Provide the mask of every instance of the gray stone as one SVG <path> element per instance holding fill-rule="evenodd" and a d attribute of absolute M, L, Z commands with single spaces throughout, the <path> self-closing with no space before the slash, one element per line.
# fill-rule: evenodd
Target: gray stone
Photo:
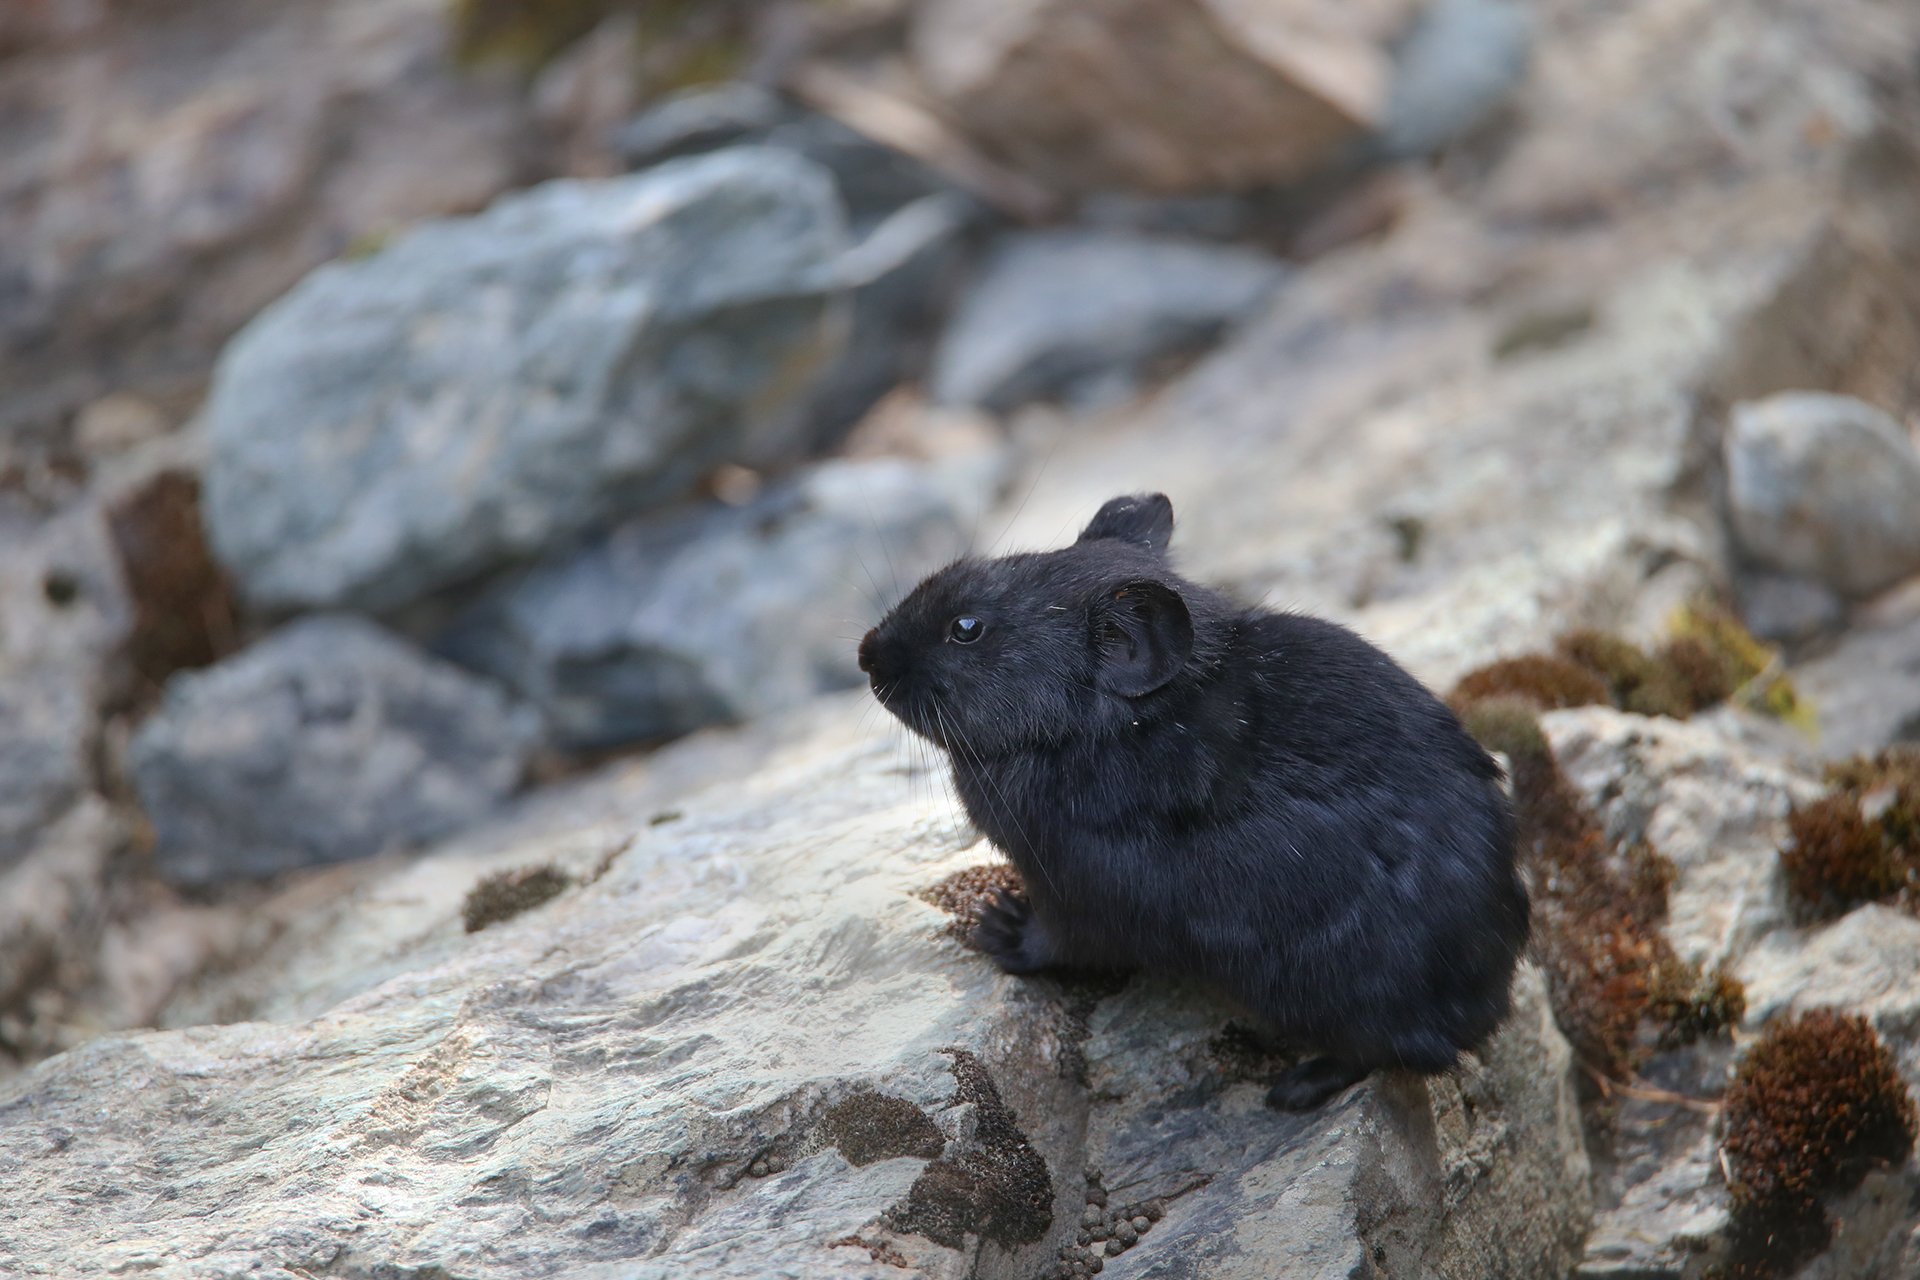
<path fill-rule="evenodd" d="M 972 257 L 972 233 L 978 221 L 978 206 L 958 193 L 946 192 L 922 197 L 879 220 L 848 254 L 841 269 L 851 291 L 852 323 L 844 354 L 813 393 L 807 415 L 807 449 L 820 454 L 832 450 L 888 391 L 924 376 L 949 305 Z"/>
<path fill-rule="evenodd" d="M 1814 392 L 1790 392 L 1735 406 L 1724 447 L 1729 513 L 1742 552 L 1762 567 L 1813 577 L 1848 597 L 1866 597 L 1920 571 L 1920 452 L 1904 428 L 1885 413 L 1852 397 Z"/>
<path fill-rule="evenodd" d="M 1154 361 L 1203 349 L 1266 302 L 1285 278 L 1285 267 L 1257 252 L 1118 233 L 1061 230 L 1017 233 L 998 244 L 960 304 L 936 351 L 931 386 L 936 401 L 1005 411 L 1035 399 L 1063 399 L 1091 403 L 1122 398 L 1139 387 Z"/>
<path fill-rule="evenodd" d="M 854 661 L 855 642 L 883 609 L 927 572 L 963 552 L 994 489 L 995 460 L 944 471 L 895 459 L 822 463 L 737 509 L 715 504 L 637 519 L 577 553 L 560 555 L 492 589 L 452 629 L 439 647 L 457 660 L 498 677 L 544 710 L 555 741 L 580 748 L 656 739 L 793 705 L 826 689 L 851 687 L 862 679 Z"/>
<path fill-rule="evenodd" d="M 1523 972 L 1516 1013 L 1479 1068 L 1429 1083 L 1382 1076 L 1311 1117 L 1267 1110 L 1263 1078 L 1223 1071 L 1210 1044 L 1233 1014 L 1211 995 L 1154 982 L 1107 994 L 1005 975 L 952 940 L 948 917 L 918 896 L 950 875 L 995 860 L 873 731 L 864 695 L 717 739 L 762 754 L 758 769 L 719 759 L 699 786 L 666 786 L 675 758 L 714 750 L 701 740 L 607 768 L 404 864 L 365 868 L 352 890 L 306 911 L 254 962 L 207 984 L 233 1024 L 105 1036 L 0 1085 L 0 1168 L 7 1168 L 8 1216 L 0 1224 L 0 1272 L 207 1275 L 243 1271 L 615 1277 L 1035 1277 L 1076 1241 L 1088 1170 L 1104 1175 L 1116 1210 L 1150 1191 L 1167 1195 L 1164 1216 L 1102 1274 L 1240 1277 L 1350 1273 L 1292 1269 L 1308 1259 L 1357 1263 L 1377 1248 L 1403 1274 L 1466 1280 L 1560 1274 L 1583 1222 L 1585 1172 L 1565 1046 L 1546 1014 L 1539 976 Z M 553 861 L 579 883 L 530 912 L 469 935 L 459 926 L 462 898 L 490 871 Z"/>
<path fill-rule="evenodd" d="M 1391 159 L 1433 154 L 1487 121 L 1512 95 L 1526 73 L 1532 42 L 1532 25 L 1526 10 L 1513 0 L 1434 0 L 1422 12 L 1396 51 L 1393 85 L 1385 123 L 1371 145 L 1376 152 Z"/>
<path fill-rule="evenodd" d="M 315 616 L 291 624 L 232 658 L 169 682 L 163 705 L 136 731 L 129 752 L 130 773 L 155 834 L 155 857 L 160 873 L 179 884 L 205 884 L 363 856 L 429 839 L 484 818 L 518 785 L 536 739 L 535 720 L 491 684 L 425 655 L 366 621 L 346 616 Z"/>
<path fill-rule="evenodd" d="M 260 6 L 248 0 L 187 0 L 158 6 L 60 0 L 0 8 L 0 48 L 18 22 L 47 36 L 0 75 L 0 437 L 19 426 L 52 430 L 86 402 L 119 390 L 195 398 L 223 343 L 264 305 L 354 242 L 427 217 L 469 210 L 542 170 L 526 98 L 510 70 L 459 65 L 444 0 L 344 0 L 324 5 Z"/>
<path fill-rule="evenodd" d="M 325 266 L 255 320 L 224 353 L 206 411 L 212 453 L 205 500 L 212 543 L 256 606 L 392 608 L 686 491 L 703 470 L 725 459 L 766 463 L 792 453 L 808 388 L 831 364 L 843 333 L 836 262 L 846 248 L 845 225 L 826 174 L 781 151 L 746 148 L 668 164 L 639 176 L 598 183 L 558 181 L 503 200 L 482 216 L 419 226 L 370 259 Z"/>
<path fill-rule="evenodd" d="M 1795 644 L 1839 629 L 1846 622 L 1846 602 L 1830 587 L 1814 579 L 1793 575 L 1756 571 L 1740 574 L 1737 584 L 1738 607 L 1741 619 L 1754 636 L 1773 642 Z"/>
<path fill-rule="evenodd" d="M 0 558 L 0 867 L 29 847 L 37 830 L 91 786 L 97 717 L 108 691 L 112 662 L 131 625 L 132 611 L 99 507 L 88 503 L 39 526 L 10 528 L 0 521 L 0 541 L 9 548 Z"/>
<path fill-rule="evenodd" d="M 790 119 L 794 111 L 781 98 L 763 87 L 745 82 L 692 88 L 668 97 L 620 127 L 611 141 L 613 152 L 631 169 L 642 169 L 673 159 L 702 153 L 748 141 L 759 141 L 766 131 Z"/>
<path fill-rule="evenodd" d="M 1392 71 L 1387 46 L 1416 10 L 1415 0 L 1211 0 L 932 0 L 912 6 L 909 43 L 922 84 L 942 109 L 992 152 L 1055 188 L 1079 192 L 1113 189 L 1168 195 L 1242 189 L 1298 179 L 1331 157 L 1342 144 L 1377 127 L 1384 115 Z"/>
<path fill-rule="evenodd" d="M 1819 748 L 1823 755 L 1838 758 L 1876 750 L 1897 742 L 1920 744 L 1920 582 L 1891 592 L 1859 610 L 1847 630 L 1831 648 L 1793 671 L 1796 686 L 1814 708 L 1820 728 Z"/>

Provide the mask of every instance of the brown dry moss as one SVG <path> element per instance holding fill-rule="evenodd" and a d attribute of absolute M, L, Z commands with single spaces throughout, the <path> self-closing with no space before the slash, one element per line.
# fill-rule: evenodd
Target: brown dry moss
<path fill-rule="evenodd" d="M 108 514 L 108 525 L 135 611 L 126 649 L 128 663 L 141 686 L 134 694 L 136 705 L 176 672 L 207 666 L 237 648 L 236 609 L 230 583 L 213 559 L 204 535 L 200 506 L 200 479 L 182 471 L 165 471 L 114 504 Z"/>
<path fill-rule="evenodd" d="M 1599 703 L 1640 714 L 1685 718 L 1739 695 L 1745 704 L 1776 717 L 1804 724 L 1811 713 L 1788 680 L 1778 674 L 1779 654 L 1756 641 L 1727 610 L 1710 602 L 1696 602 L 1675 613 L 1668 638 L 1652 653 L 1616 634 L 1593 629 L 1573 630 L 1559 637 L 1551 654 L 1527 654 L 1494 662 L 1468 673 L 1456 685 L 1448 701 L 1459 711 L 1488 698 L 1513 696 L 1545 710 Z"/>
<path fill-rule="evenodd" d="M 1452 695 L 1457 704 L 1473 703 L 1496 695 L 1523 698 L 1543 709 L 1557 709 L 1609 702 L 1609 688 L 1592 671 L 1562 658 L 1537 653 L 1494 662 L 1468 673 L 1458 682 Z"/>
<path fill-rule="evenodd" d="M 1596 819 L 1560 771 L 1530 705 L 1511 695 L 1469 705 L 1464 721 L 1485 747 L 1505 753 L 1510 763 L 1520 860 L 1533 890 L 1533 950 L 1546 975 L 1556 1019 L 1583 1063 L 1600 1076 L 1624 1080 L 1632 1075 L 1652 1037 L 1663 1033 L 1652 1026 L 1670 1006 L 1655 1006 L 1654 973 L 1678 963 L 1658 926 L 1665 916 L 1671 865 L 1648 844 L 1633 845 L 1616 855 Z"/>
<path fill-rule="evenodd" d="M 1016 869 L 1010 864 L 1002 862 L 982 864 L 954 873 L 919 894 L 922 899 L 953 917 L 946 932 L 964 942 L 968 939 L 981 907 L 1003 892 L 1024 898 L 1024 886 Z"/>
<path fill-rule="evenodd" d="M 975 1106 L 974 1138 L 955 1153 L 932 1160 L 912 1185 L 905 1200 L 888 1211 L 888 1224 L 896 1231 L 919 1235 L 950 1248 L 959 1248 L 970 1233 L 1010 1248 L 1040 1239 L 1052 1225 L 1053 1184 L 1047 1166 L 1005 1105 L 983 1063 L 971 1052 L 949 1049 L 957 1088 L 955 1102 Z"/>
<path fill-rule="evenodd" d="M 1821 1008 L 1788 1020 L 1772 1022 L 1742 1061 L 1726 1097 L 1721 1139 L 1734 1218 L 1732 1257 L 1720 1274 L 1731 1277 L 1782 1275 L 1825 1246 L 1830 1233 L 1820 1199 L 1854 1188 L 1875 1165 L 1903 1163 L 1913 1150 L 1917 1113 L 1890 1051 L 1864 1018 Z"/>
<path fill-rule="evenodd" d="M 1894 748 L 1874 756 L 1862 756 L 1832 767 L 1827 775 L 1835 790 L 1809 804 L 1798 806 L 1789 814 L 1790 840 L 1780 853 L 1781 869 L 1791 896 L 1806 917 L 1829 918 L 1864 902 L 1889 901 L 1912 910 L 1920 907 L 1920 750 Z"/>
<path fill-rule="evenodd" d="M 466 896 L 463 906 L 463 919 L 466 932 L 472 933 L 511 918 L 551 900 L 573 884 L 572 877 L 550 863 L 536 866 L 507 870 L 487 876 L 476 883 Z"/>
<path fill-rule="evenodd" d="M 853 1165 L 862 1166 L 885 1159 L 907 1156 L 938 1157 L 946 1145 L 944 1136 L 926 1113 L 908 1100 L 869 1089 L 859 1089 L 828 1110 L 822 1121 L 822 1135 Z"/>

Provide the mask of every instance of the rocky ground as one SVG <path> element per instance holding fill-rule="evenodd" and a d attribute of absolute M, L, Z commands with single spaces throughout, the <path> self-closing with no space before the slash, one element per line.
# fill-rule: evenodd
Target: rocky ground
<path fill-rule="evenodd" d="M 1081 3 L 870 5 L 741 26 L 735 8 L 630 60 L 631 12 L 560 38 L 411 4 L 262 19 L 210 0 L 140 17 L 74 2 L 0 19 L 4 165 L 0 409 L 0 1267 L 0 1275 L 519 1276 L 1883 1277 L 1920 1275 L 1920 1171 L 1909 1158 L 1920 1045 L 1920 765 L 1834 766 L 1920 737 L 1920 14 L 1896 0 L 1468 0 L 1255 6 L 1132 0 L 1091 24 Z M 935 767 L 858 689 L 851 644 L 889 598 L 960 549 L 1057 545 L 1116 492 L 1169 492 L 1189 574 L 1353 624 L 1457 702 L 1512 767 L 1540 924 L 1508 1027 L 1454 1078 L 1375 1078 L 1309 1118 L 1263 1108 L 1271 1056 L 1216 997 L 1162 980 L 1010 979 L 961 945 L 955 923 L 1002 873 Z M 733 82 L 638 110 L 679 76 L 660 51 L 730 59 Z M 534 40 L 541 70 L 479 56 Z"/>

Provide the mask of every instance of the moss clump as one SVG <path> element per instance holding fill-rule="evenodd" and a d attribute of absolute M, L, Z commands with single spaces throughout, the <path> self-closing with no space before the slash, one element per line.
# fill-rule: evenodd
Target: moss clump
<path fill-rule="evenodd" d="M 108 526 L 134 608 L 133 624 L 126 643 L 126 659 L 143 688 L 156 693 L 174 672 L 204 667 L 234 651 L 238 642 L 237 611 L 229 579 L 210 554 L 201 517 L 201 485 L 198 477 L 183 471 L 165 471 L 116 503 L 108 512 Z"/>
<path fill-rule="evenodd" d="M 1017 1125 L 980 1060 L 968 1051 L 949 1049 L 957 1088 L 955 1102 L 975 1106 L 974 1138 L 955 1153 L 938 1157 L 926 1166 L 908 1192 L 905 1201 L 888 1210 L 887 1221 L 895 1231 L 919 1235 L 950 1248 L 960 1248 L 968 1234 L 975 1234 L 1010 1248 L 1040 1239 L 1052 1225 L 1053 1186 L 1047 1164 Z"/>
<path fill-rule="evenodd" d="M 1463 721 L 1484 747 L 1504 753 L 1510 762 L 1519 857 L 1533 890 L 1533 950 L 1546 975 L 1555 1017 L 1583 1063 L 1602 1076 L 1623 1080 L 1631 1076 L 1646 1048 L 1643 1027 L 1660 1015 L 1653 1002 L 1653 975 L 1660 967 L 1677 963 L 1658 925 L 1665 918 L 1672 866 L 1648 844 L 1634 845 L 1615 853 L 1594 816 L 1558 768 L 1530 703 L 1510 695 L 1468 705 Z"/>
<path fill-rule="evenodd" d="M 550 863 L 537 866 L 509 870 L 489 875 L 476 883 L 466 896 L 463 906 L 465 932 L 472 933 L 511 918 L 551 900 L 573 884 L 573 878 Z"/>
<path fill-rule="evenodd" d="M 1003 892 L 1024 898 L 1024 886 L 1016 869 L 1008 863 L 987 863 L 968 868 L 953 874 L 918 894 L 922 899 L 953 917 L 947 929 L 948 934 L 963 941 L 968 939 L 981 908 Z"/>
<path fill-rule="evenodd" d="M 1608 686 L 1613 704 L 1633 713 L 1685 718 L 1696 710 L 1688 695 L 1686 682 L 1679 674 L 1621 636 L 1593 630 L 1578 630 L 1562 636 L 1556 644 L 1556 652 L 1564 659 L 1591 672 Z"/>
<path fill-rule="evenodd" d="M 1523 766 L 1551 760 L 1551 750 L 1539 723 L 1536 706 L 1528 699 L 1512 695 L 1503 695 L 1468 703 L 1460 709 L 1460 715 L 1464 728 L 1487 750 L 1505 755 L 1516 772 Z"/>
<path fill-rule="evenodd" d="M 863 1166 L 881 1160 L 904 1156 L 939 1157 L 945 1146 L 945 1137 L 925 1112 L 908 1100 L 869 1089 L 859 1089 L 828 1110 L 822 1121 L 822 1134 L 852 1165 Z"/>
<path fill-rule="evenodd" d="M 1675 959 L 1656 964 L 1649 976 L 1649 1011 L 1661 1027 L 1659 1043 L 1662 1049 L 1674 1049 L 1697 1040 L 1727 1032 L 1744 1018 L 1746 1007 L 1744 985 L 1723 967 L 1704 973 L 1700 966 Z"/>
<path fill-rule="evenodd" d="M 1830 918 L 1864 902 L 1891 902 L 1911 910 L 1920 909 L 1920 751 L 1897 748 L 1872 756 L 1862 756 L 1830 768 L 1828 777 L 1835 789 L 1824 797 L 1796 808 L 1789 815 L 1790 840 L 1780 854 L 1781 867 L 1790 895 L 1809 919 Z"/>
<path fill-rule="evenodd" d="M 1544 709 L 1557 709 L 1609 702 L 1610 694 L 1607 685 L 1585 667 L 1552 655 L 1531 654 L 1497 661 L 1470 672 L 1457 683 L 1452 697 L 1461 703 L 1471 703 L 1497 696 L 1518 697 Z"/>
<path fill-rule="evenodd" d="M 1782 1275 L 1825 1245 L 1830 1235 L 1820 1198 L 1853 1189 L 1874 1165 L 1903 1163 L 1914 1147 L 1917 1113 L 1890 1051 L 1864 1018 L 1822 1009 L 1771 1024 L 1743 1059 L 1726 1097 L 1721 1138 L 1734 1220 L 1732 1255 L 1724 1276 Z"/>
<path fill-rule="evenodd" d="M 1788 680 L 1778 673 L 1778 654 L 1755 641 L 1730 613 L 1716 605 L 1700 602 L 1676 612 L 1668 639 L 1651 653 L 1615 634 L 1589 628 L 1560 635 L 1551 654 L 1527 654 L 1482 666 L 1460 679 L 1449 700 L 1463 714 L 1474 702 L 1509 695 L 1546 710 L 1599 703 L 1639 714 L 1684 718 L 1736 697 L 1755 710 L 1806 726 L 1811 713 Z"/>
<path fill-rule="evenodd" d="M 1813 710 L 1781 670 L 1781 655 L 1752 636 L 1729 609 L 1711 601 L 1698 600 L 1678 610 L 1668 624 L 1673 643 L 1685 641 L 1698 645 L 1720 666 L 1721 682 L 1731 687 L 1722 700 L 1736 700 L 1747 707 L 1810 732 L 1816 727 Z"/>

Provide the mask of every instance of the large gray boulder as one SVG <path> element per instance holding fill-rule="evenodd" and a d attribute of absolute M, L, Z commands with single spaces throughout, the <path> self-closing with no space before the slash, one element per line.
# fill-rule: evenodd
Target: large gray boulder
<path fill-rule="evenodd" d="M 213 546 L 254 604 L 270 609 L 337 605 L 385 610 L 684 492 L 705 469 L 727 458 L 763 462 L 791 456 L 807 390 L 838 353 L 844 325 L 836 263 L 848 246 L 843 216 L 826 173 L 789 153 L 747 147 L 666 165 L 643 175 L 605 182 L 555 182 L 503 200 L 479 217 L 425 224 L 368 259 L 325 266 L 255 320 L 223 354 L 206 411 L 211 450 L 205 502 Z"/>
<path fill-rule="evenodd" d="M 160 873 L 179 884 L 204 884 L 356 857 L 426 840 L 483 818 L 517 787 L 537 736 L 534 719 L 491 684 L 423 654 L 363 619 L 318 615 L 292 624 L 231 659 L 170 681 L 163 705 L 138 729 L 129 751 L 129 771 L 155 833 L 155 857 Z"/>
<path fill-rule="evenodd" d="M 1900 424 L 1882 411 L 1853 397 L 1817 392 L 1791 392 L 1736 406 L 1724 445 L 1728 504 L 1734 532 L 1744 554 L 1765 568 L 1813 577 L 1850 598 L 1870 595 L 1920 571 L 1920 450 Z"/>
<path fill-rule="evenodd" d="M 1139 386 L 1155 361 L 1200 350 L 1264 303 L 1286 275 L 1280 263 L 1253 251 L 1116 232 L 1058 230 L 1014 234 L 998 244 L 958 307 L 936 351 L 931 378 L 933 398 L 943 403 L 1004 411 L 1036 398 L 1094 402 L 1124 397 Z"/>
<path fill-rule="evenodd" d="M 997 859 L 902 762 L 861 696 L 605 769 L 302 913 L 267 953 L 202 990 L 230 1024 L 103 1037 L 0 1085 L 0 1169 L 8 1170 L 0 1272 L 196 1276 L 237 1272 L 664 1280 L 668 1277 L 1033 1277 L 1052 1274 L 1091 1216 L 1112 1227 L 1103 1275 L 1255 1280 L 1360 1274 L 1506 1280 L 1563 1274 L 1585 1224 L 1585 1175 L 1566 1044 L 1548 1019 L 1539 975 L 1522 971 L 1514 1015 L 1475 1068 L 1429 1082 L 1386 1074 L 1306 1118 L 1266 1109 L 1262 1068 L 1237 1048 L 1232 1009 L 1208 993 L 1162 979 L 1101 986 L 1009 977 L 958 944 L 929 890 Z M 462 900 L 497 871 L 551 863 L 574 887 L 473 934 L 462 928 Z"/>
<path fill-rule="evenodd" d="M 984 457 L 948 472 L 898 459 L 829 462 L 810 469 L 736 509 L 716 503 L 634 520 L 577 553 L 558 556 L 492 589 L 450 631 L 441 647 L 457 660 L 496 676 L 544 710 L 556 742 L 590 748 L 670 736 L 713 723 L 739 720 L 795 704 L 818 693 L 859 683 L 854 640 L 921 576 L 963 552 L 993 492 L 998 463 Z"/>

